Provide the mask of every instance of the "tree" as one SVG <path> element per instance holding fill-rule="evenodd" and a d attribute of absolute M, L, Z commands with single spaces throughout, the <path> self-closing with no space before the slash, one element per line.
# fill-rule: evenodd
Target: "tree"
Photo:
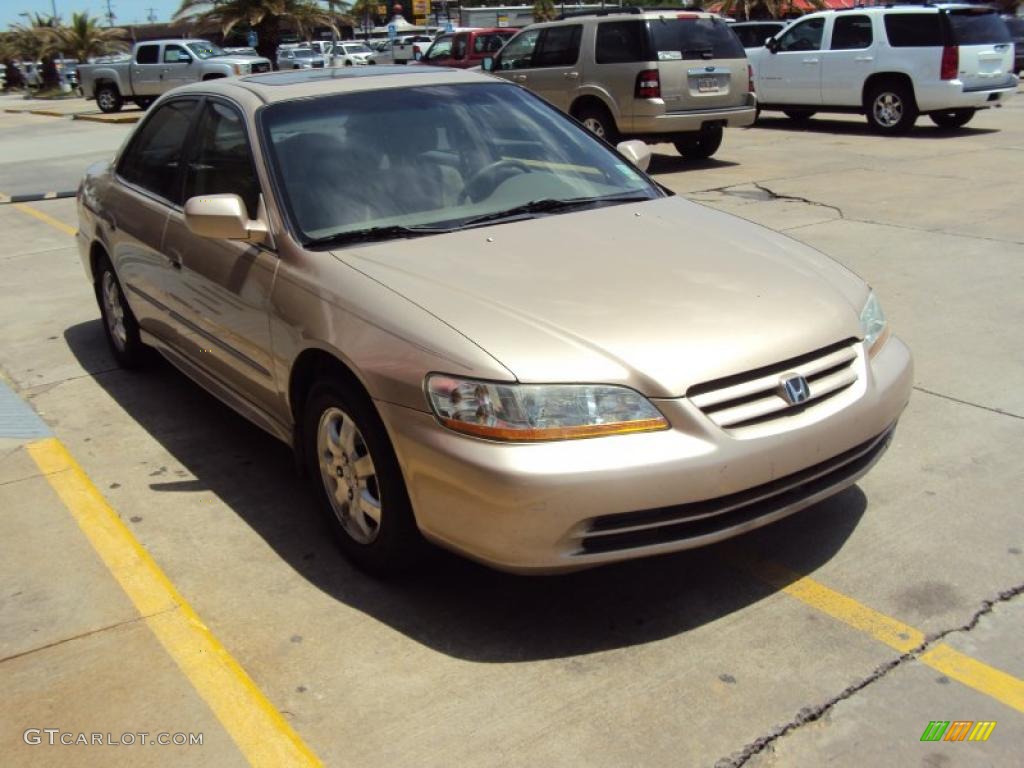
<path fill-rule="evenodd" d="M 557 14 L 553 0 L 535 0 L 532 13 L 534 22 L 540 22 L 553 20 Z"/>
<path fill-rule="evenodd" d="M 748 19 L 769 17 L 773 19 L 780 19 L 805 10 L 796 7 L 795 0 L 721 0 L 721 2 L 708 4 L 709 10 L 714 10 L 722 15 Z M 827 8 L 825 0 L 803 0 L 812 10 L 823 10 Z M 742 13 L 737 12 L 742 9 Z"/>
<path fill-rule="evenodd" d="M 91 17 L 86 13 L 74 12 L 69 25 L 57 27 L 53 31 L 51 44 L 58 46 L 65 55 L 84 63 L 90 58 L 122 50 L 127 47 L 124 41 L 125 31 L 115 28 L 101 27 L 98 19 Z"/>
<path fill-rule="evenodd" d="M 260 54 L 273 60 L 282 30 L 288 26 L 303 35 L 309 35 L 316 26 L 330 27 L 337 33 L 339 23 L 343 17 L 327 12 L 312 0 L 184 0 L 174 16 L 174 20 L 184 20 L 196 25 L 214 24 L 220 27 L 222 35 L 228 35 L 236 26 L 245 25 L 257 32 L 259 38 L 257 48 Z"/>
<path fill-rule="evenodd" d="M 39 14 L 22 14 L 28 19 L 28 23 L 12 25 L 9 32 L 9 45 L 19 59 L 34 62 L 42 61 L 41 74 L 44 87 L 54 87 L 57 83 L 57 74 L 52 55 L 53 51 L 50 45 L 51 35 L 58 22 L 54 17 L 46 17 Z"/>

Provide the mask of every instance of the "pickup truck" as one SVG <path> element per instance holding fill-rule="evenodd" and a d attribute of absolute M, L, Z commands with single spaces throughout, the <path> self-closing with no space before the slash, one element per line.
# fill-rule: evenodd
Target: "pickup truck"
<path fill-rule="evenodd" d="M 129 61 L 78 65 L 81 91 L 86 99 L 95 99 L 101 111 L 111 113 L 120 111 L 125 101 L 132 101 L 144 109 L 165 92 L 178 86 L 197 81 L 271 71 L 271 62 L 265 58 L 248 56 L 232 56 L 216 45 L 207 41 L 191 39 L 174 39 L 136 43 Z"/>
<path fill-rule="evenodd" d="M 425 35 L 408 35 L 397 38 L 393 43 L 391 49 L 392 61 L 396 64 L 406 64 L 417 59 L 417 54 L 422 54 L 426 52 L 434 39 Z"/>

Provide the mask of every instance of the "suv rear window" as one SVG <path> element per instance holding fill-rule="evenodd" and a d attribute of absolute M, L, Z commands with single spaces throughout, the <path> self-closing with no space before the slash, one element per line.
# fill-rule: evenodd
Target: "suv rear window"
<path fill-rule="evenodd" d="M 941 19 L 938 13 L 891 13 L 885 15 L 884 20 L 886 32 L 890 45 L 894 47 L 944 47 Z"/>
<path fill-rule="evenodd" d="M 643 22 L 635 21 L 605 22 L 598 25 L 596 40 L 596 62 L 600 64 L 637 62 L 649 61 L 646 42 L 646 32 Z"/>
<path fill-rule="evenodd" d="M 738 38 L 726 23 L 717 18 L 695 18 L 689 19 L 662 18 L 649 20 L 647 24 L 650 34 L 650 40 L 658 61 L 714 59 L 745 59 L 745 52 Z"/>
<path fill-rule="evenodd" d="M 992 9 L 966 9 L 947 12 L 955 44 L 966 45 L 1001 44 L 1012 42 L 1010 32 L 1006 23 Z"/>

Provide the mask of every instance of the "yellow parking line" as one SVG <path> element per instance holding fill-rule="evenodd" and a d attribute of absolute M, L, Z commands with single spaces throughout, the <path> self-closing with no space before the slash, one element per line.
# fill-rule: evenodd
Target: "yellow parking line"
<path fill-rule="evenodd" d="M 281 766 L 322 766 L 320 760 L 268 700 L 244 670 L 203 623 L 192 608 L 120 519 L 58 439 L 47 438 L 27 444 L 27 451 L 74 518 L 98 554 L 163 646 L 225 728 L 251 765 L 270 768 Z"/>
<path fill-rule="evenodd" d="M 757 578 L 802 602 L 852 627 L 905 654 L 920 646 L 925 640 L 924 633 L 891 617 L 885 615 L 808 577 L 792 571 L 776 563 L 761 561 L 737 561 Z M 953 679 L 1002 703 L 1024 713 L 1024 681 L 970 657 L 942 642 L 916 657 L 919 661 Z"/>
<path fill-rule="evenodd" d="M 13 208 L 23 212 L 71 236 L 75 236 L 77 232 L 75 228 L 68 225 L 26 204 L 21 203 L 13 204 Z"/>

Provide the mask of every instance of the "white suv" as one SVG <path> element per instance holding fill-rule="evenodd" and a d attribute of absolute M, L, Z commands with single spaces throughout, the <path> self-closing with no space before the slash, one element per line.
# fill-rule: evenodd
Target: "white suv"
<path fill-rule="evenodd" d="M 764 48 L 747 51 L 754 70 L 760 110 L 781 110 L 794 120 L 806 120 L 819 111 L 863 113 L 876 132 L 894 135 L 908 132 L 920 114 L 927 114 L 939 127 L 956 128 L 966 124 L 977 110 L 1000 105 L 1015 93 L 1019 79 L 1013 74 L 1014 47 L 1007 26 L 993 9 L 983 6 L 946 4 L 942 5 L 897 6 L 829 11 L 806 15 L 769 40 Z"/>

